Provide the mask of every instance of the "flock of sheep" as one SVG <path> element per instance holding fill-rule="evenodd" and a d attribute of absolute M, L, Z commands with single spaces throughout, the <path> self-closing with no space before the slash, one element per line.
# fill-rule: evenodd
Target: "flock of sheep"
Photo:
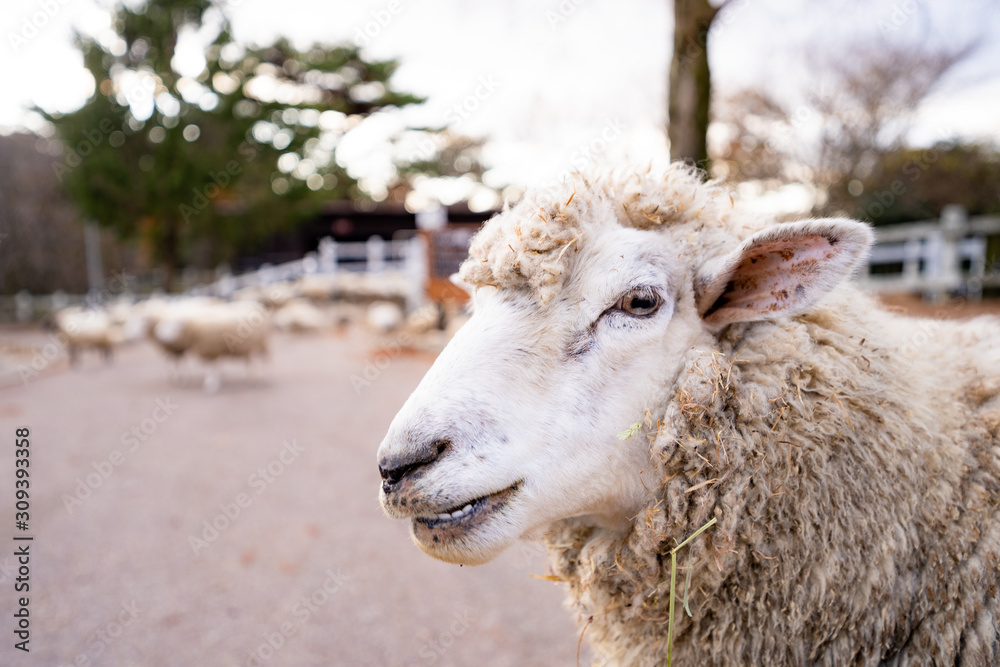
<path fill-rule="evenodd" d="M 548 579 L 562 582 L 600 665 L 959 665 L 1000 666 L 1000 319 L 986 316 L 967 322 L 919 320 L 891 313 L 848 281 L 874 237 L 867 225 L 842 218 L 779 224 L 741 209 L 729 193 L 680 164 L 664 171 L 636 170 L 573 178 L 562 191 L 532 193 L 485 224 L 459 274 L 473 294 L 473 316 L 445 349 L 394 420 L 378 452 L 382 506 L 391 518 L 408 519 L 415 544 L 435 558 L 470 566 L 490 560 L 520 538 L 544 539 L 551 559 Z"/>
<path fill-rule="evenodd" d="M 489 221 L 475 237 L 459 277 L 473 295 L 474 310 L 395 418 L 378 452 L 382 506 L 389 517 L 409 520 L 413 541 L 430 556 L 472 566 L 489 561 L 519 539 L 543 539 L 551 556 L 548 579 L 562 582 L 600 665 L 637 665 L 994 665 L 1000 664 L 1000 319 L 984 317 L 966 323 L 919 321 L 887 311 L 848 281 L 874 240 L 867 225 L 839 218 L 778 224 L 737 208 L 734 198 L 687 167 L 675 165 L 663 171 L 621 171 L 568 181 L 563 192 L 536 192 Z M 82 347 L 110 351 L 128 338 L 148 337 L 174 358 L 264 357 L 271 327 L 311 332 L 332 324 L 345 301 L 376 331 L 434 329 L 442 322 L 435 310 L 405 314 L 400 302 L 353 275 L 353 286 L 314 275 L 292 283 L 241 291 L 228 301 L 208 297 L 159 298 L 97 310 L 64 310 L 54 317 L 74 360 Z M 210 371 L 204 386 L 218 389 L 218 375 Z"/>
<path fill-rule="evenodd" d="M 293 333 L 312 333 L 358 323 L 374 333 L 386 334 L 402 328 L 414 333 L 424 333 L 436 328 L 440 318 L 435 306 L 425 306 L 406 314 L 406 282 L 394 273 L 358 274 L 347 272 L 334 275 L 315 274 L 304 276 L 295 281 L 241 289 L 228 300 L 206 296 L 155 296 L 135 302 L 120 301 L 99 307 L 71 306 L 54 313 L 52 322 L 66 348 L 71 365 L 76 366 L 84 350 L 97 350 L 108 362 L 119 345 L 146 339 L 154 343 L 173 361 L 175 374 L 183 357 L 196 358 L 208 365 L 203 384 L 207 392 L 218 391 L 221 381 L 217 361 L 228 358 L 246 361 L 249 371 L 253 361 L 266 359 L 272 329 Z"/>

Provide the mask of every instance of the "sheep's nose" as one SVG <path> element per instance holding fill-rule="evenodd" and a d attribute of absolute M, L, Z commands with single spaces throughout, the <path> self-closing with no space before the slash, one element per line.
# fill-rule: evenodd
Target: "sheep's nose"
<path fill-rule="evenodd" d="M 385 493 L 389 493 L 410 473 L 433 463 L 440 458 L 449 447 L 449 443 L 443 440 L 439 440 L 415 452 L 410 452 L 399 456 L 383 458 L 379 463 L 379 470 L 382 480 L 382 488 Z"/>

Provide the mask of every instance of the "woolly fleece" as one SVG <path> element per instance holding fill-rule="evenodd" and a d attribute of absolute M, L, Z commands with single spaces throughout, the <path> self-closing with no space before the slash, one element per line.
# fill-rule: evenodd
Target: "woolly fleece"
<path fill-rule="evenodd" d="M 574 518 L 557 523 L 546 536 L 554 576 L 564 581 L 600 664 L 659 665 L 666 661 L 671 549 L 713 517 L 719 522 L 679 553 L 678 597 L 689 575 L 690 618 L 676 601 L 673 660 L 680 665 L 998 665 L 1000 657 L 1000 320 L 987 317 L 964 323 L 909 319 L 888 312 L 850 285 L 843 285 L 817 306 L 798 316 L 728 326 L 713 338 L 712 347 L 692 350 L 679 379 L 649 405 L 667 405 L 640 435 L 650 438 L 651 467 L 659 477 L 646 507 L 622 534 Z M 662 174 L 618 174 L 574 182 L 566 191 L 532 196 L 489 222 L 475 239 L 460 276 L 470 284 L 532 291 L 543 304 L 553 299 L 574 267 L 570 246 L 584 244 L 594 224 L 666 229 L 685 243 L 691 276 L 704 262 L 732 248 L 761 223 L 736 212 L 729 194 L 676 165 Z"/>

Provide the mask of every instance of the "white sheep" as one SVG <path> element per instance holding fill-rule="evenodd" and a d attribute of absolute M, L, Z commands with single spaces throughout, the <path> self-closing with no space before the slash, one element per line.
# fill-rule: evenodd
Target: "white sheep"
<path fill-rule="evenodd" d="M 277 309 L 296 296 L 296 289 L 293 283 L 287 282 L 277 282 L 266 285 L 245 287 L 238 290 L 232 295 L 233 300 L 245 302 L 257 302 L 271 309 Z"/>
<path fill-rule="evenodd" d="M 545 537 L 552 562 L 552 577 L 563 580 L 601 664 L 662 665 L 669 654 L 684 665 L 1000 665 L 1000 319 L 986 317 L 963 323 L 912 319 L 888 312 L 847 281 L 873 240 L 868 226 L 839 218 L 773 225 L 736 210 L 730 194 L 677 165 L 661 173 L 623 173 L 572 182 L 565 192 L 532 196 L 485 224 L 459 274 L 474 292 L 475 310 L 398 414 L 379 450 L 382 506 L 390 517 L 410 519 L 413 539 L 428 554 L 453 563 L 486 563 L 520 537 Z M 672 549 L 714 518 L 718 522 L 679 552 L 672 647 L 669 639 Z"/>
<path fill-rule="evenodd" d="M 400 327 L 405 322 L 405 315 L 401 306 L 394 302 L 388 301 L 374 301 L 368 306 L 366 314 L 366 322 L 369 328 L 377 333 L 386 334 Z"/>
<path fill-rule="evenodd" d="M 329 303 L 336 286 L 336 276 L 331 274 L 306 274 L 299 278 L 294 285 L 294 289 L 297 294 L 317 304 Z"/>
<path fill-rule="evenodd" d="M 379 300 L 395 301 L 403 304 L 412 290 L 412 278 L 403 272 L 388 271 L 356 273 L 343 271 L 336 274 L 331 283 L 331 297 L 335 299 L 357 302 L 369 302 Z"/>
<path fill-rule="evenodd" d="M 191 300 L 172 304 L 157 315 L 152 331 L 153 339 L 166 351 L 177 359 L 189 352 L 211 365 L 205 379 L 205 390 L 212 392 L 217 391 L 222 382 L 216 362 L 223 357 L 243 358 L 247 363 L 249 368 L 254 356 L 267 357 L 270 319 L 265 308 L 260 304 L 248 301 L 228 303 L 211 303 Z"/>
<path fill-rule="evenodd" d="M 199 311 L 206 307 L 225 303 L 214 297 L 172 297 L 155 296 L 133 305 L 129 329 L 139 332 L 153 342 L 172 358 L 175 363 L 175 369 L 188 350 L 189 345 L 184 341 L 169 343 L 156 337 L 155 330 L 160 321 L 185 317 L 188 313 Z"/>
<path fill-rule="evenodd" d="M 53 316 L 53 321 L 57 330 L 67 349 L 71 366 L 76 366 L 79 362 L 79 351 L 90 348 L 98 349 L 106 362 L 110 363 L 114 348 L 123 342 L 124 338 L 121 326 L 115 321 L 107 311 L 100 309 L 71 306 L 56 312 Z"/>
<path fill-rule="evenodd" d="M 310 301 L 300 298 L 295 298 L 286 302 L 274 312 L 272 320 L 276 329 L 296 333 L 316 333 L 328 324 L 328 319 L 325 314 Z"/>

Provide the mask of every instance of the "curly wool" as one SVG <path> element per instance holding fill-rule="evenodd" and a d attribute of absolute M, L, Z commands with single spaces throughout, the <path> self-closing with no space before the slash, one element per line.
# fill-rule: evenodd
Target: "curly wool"
<path fill-rule="evenodd" d="M 718 523 L 679 553 L 678 596 L 689 576 L 690 618 L 676 603 L 674 664 L 695 665 L 1000 664 L 1000 345 L 997 340 L 998 319 L 986 318 L 962 325 L 891 316 L 852 287 L 844 287 L 819 307 L 795 318 L 730 326 L 714 348 L 697 351 L 681 374 L 674 399 L 649 434 L 653 465 L 661 479 L 648 504 L 623 536 L 573 518 L 556 525 L 546 537 L 555 575 L 567 583 L 575 607 L 602 664 L 659 665 L 666 662 L 671 548 L 714 517 Z"/>
<path fill-rule="evenodd" d="M 473 239 L 469 257 L 460 268 L 459 277 L 466 283 L 476 287 L 491 285 L 506 289 L 528 290 L 536 296 L 541 304 L 548 303 L 560 290 L 573 267 L 572 261 L 581 244 L 585 243 L 589 227 L 613 221 L 622 226 L 642 229 L 689 224 L 692 234 L 702 231 L 706 222 L 728 222 L 734 205 L 732 197 L 716 185 L 703 183 L 697 170 L 675 163 L 659 173 L 649 169 L 643 174 L 626 171 L 593 174 L 589 176 L 578 174 L 551 191 L 532 192 L 516 205 L 491 219 Z M 718 244 L 702 238 L 698 250 L 702 253 L 713 252 Z"/>

